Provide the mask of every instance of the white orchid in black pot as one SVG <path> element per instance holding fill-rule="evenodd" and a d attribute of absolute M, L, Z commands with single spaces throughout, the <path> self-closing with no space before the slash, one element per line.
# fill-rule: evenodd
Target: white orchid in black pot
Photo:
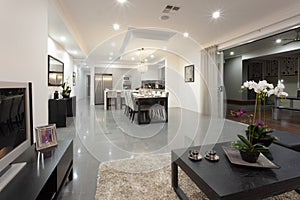
<path fill-rule="evenodd" d="M 241 87 L 241 91 L 252 90 L 256 93 L 254 112 L 250 120 L 250 124 L 245 132 L 246 132 L 246 137 L 239 135 L 238 136 L 240 140 L 232 143 L 231 146 L 239 150 L 243 159 L 245 160 L 243 154 L 257 152 L 257 157 L 260 152 L 267 151 L 268 148 L 266 146 L 270 145 L 273 141 L 277 139 L 277 138 L 269 134 L 273 130 L 267 126 L 265 110 L 266 110 L 266 99 L 272 95 L 276 95 L 278 97 L 282 99 L 286 98 L 289 95 L 283 91 L 285 87 L 280 81 L 274 89 L 273 84 L 269 84 L 266 80 L 264 80 L 257 83 L 253 81 L 246 81 Z M 257 160 L 253 159 L 249 162 L 254 162 Z M 262 111 L 262 106 L 264 107 L 263 112 Z"/>

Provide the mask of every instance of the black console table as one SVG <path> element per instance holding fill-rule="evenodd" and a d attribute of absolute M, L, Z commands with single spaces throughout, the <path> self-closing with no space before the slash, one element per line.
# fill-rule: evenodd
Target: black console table
<path fill-rule="evenodd" d="M 48 102 L 49 124 L 51 124 L 55 123 L 56 125 L 56 127 L 66 127 L 66 117 L 71 117 L 76 116 L 76 96 L 74 96 L 69 98 L 55 99 L 49 99 Z"/>
<path fill-rule="evenodd" d="M 58 141 L 58 146 L 53 148 L 42 156 L 42 153 L 39 154 L 35 149 L 34 145 L 21 155 L 15 162 L 28 162 L 25 166 L 0 193 L 0 199 L 12 199 L 25 200 L 44 199 L 42 200 L 51 199 L 57 199 L 59 192 L 67 179 L 72 180 L 73 168 L 73 140 L 65 140 L 63 141 Z"/>

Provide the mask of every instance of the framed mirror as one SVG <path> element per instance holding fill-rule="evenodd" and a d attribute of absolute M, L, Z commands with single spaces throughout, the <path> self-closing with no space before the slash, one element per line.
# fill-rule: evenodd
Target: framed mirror
<path fill-rule="evenodd" d="M 48 56 L 48 86 L 61 86 L 63 82 L 64 72 L 64 63 L 61 61 L 49 55 Z"/>

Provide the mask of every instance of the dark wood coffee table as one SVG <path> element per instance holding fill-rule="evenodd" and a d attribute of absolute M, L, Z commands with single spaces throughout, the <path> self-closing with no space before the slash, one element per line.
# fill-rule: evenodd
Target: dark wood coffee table
<path fill-rule="evenodd" d="M 273 157 L 272 161 L 281 167 L 278 169 L 268 169 L 247 167 L 231 164 L 221 146 L 228 145 L 228 143 L 217 143 L 214 148 L 220 157 L 219 162 L 210 162 L 204 158 L 200 161 L 191 161 L 188 157 L 188 151 L 191 149 L 198 149 L 201 147 L 194 147 L 187 149 L 177 149 L 172 151 L 172 185 L 178 196 L 182 199 L 188 199 L 184 192 L 179 186 L 178 181 L 178 165 L 205 194 L 206 194 L 209 199 L 228 199 L 232 200 L 237 199 L 249 200 L 260 199 L 290 191 L 295 189 L 300 188 L 300 172 L 299 168 L 300 164 L 300 153 L 296 151 L 274 144 L 270 145 L 270 151 Z"/>

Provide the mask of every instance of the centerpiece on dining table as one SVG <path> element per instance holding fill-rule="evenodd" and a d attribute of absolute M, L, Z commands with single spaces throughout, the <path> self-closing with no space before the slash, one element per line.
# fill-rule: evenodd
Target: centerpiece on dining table
<path fill-rule="evenodd" d="M 239 140 L 235 141 L 231 143 L 231 147 L 232 147 L 240 151 L 241 156 L 243 160 L 249 162 L 254 163 L 257 161 L 258 157 L 261 152 L 268 152 L 268 147 L 273 141 L 278 139 L 270 134 L 273 130 L 267 126 L 266 115 L 266 101 L 270 96 L 275 95 L 280 98 L 283 99 L 289 95 L 284 91 L 284 85 L 280 82 L 278 82 L 278 85 L 274 88 L 273 84 L 268 83 L 265 79 L 257 83 L 253 81 L 246 81 L 241 87 L 241 91 L 252 90 L 256 93 L 255 103 L 254 110 L 254 114 L 248 115 L 249 119 L 249 125 L 246 130 L 245 135 L 238 134 Z M 236 114 L 239 116 L 241 116 L 246 113 L 242 110 L 239 110 Z"/>

